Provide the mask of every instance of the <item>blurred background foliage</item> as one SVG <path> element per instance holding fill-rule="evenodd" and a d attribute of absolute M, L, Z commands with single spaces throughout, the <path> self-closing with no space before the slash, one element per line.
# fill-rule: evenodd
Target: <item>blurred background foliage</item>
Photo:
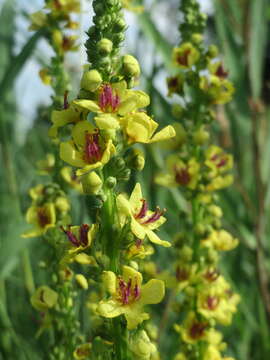
<path fill-rule="evenodd" d="M 234 99 L 227 107 L 217 107 L 217 121 L 213 135 L 213 141 L 220 144 L 235 155 L 235 185 L 220 194 L 221 205 L 224 210 L 225 227 L 240 239 L 240 246 L 223 259 L 223 272 L 231 279 L 237 292 L 241 294 L 242 300 L 232 325 L 223 331 L 230 348 L 228 352 L 238 360 L 261 360 L 270 355 L 270 263 L 269 244 L 270 228 L 268 220 L 270 215 L 270 48 L 269 36 L 270 24 L 270 6 L 267 0 L 201 0 L 202 9 L 209 13 L 206 42 L 218 44 L 222 51 L 224 63 L 236 88 Z M 49 119 L 46 107 L 50 102 L 50 92 L 38 78 L 38 70 L 50 61 L 51 52 L 40 32 L 35 34 L 28 31 L 30 13 L 41 9 L 42 1 L 2 0 L 0 4 L 0 135 L 1 143 L 0 192 L 1 196 L 0 211 L 0 360 L 41 359 L 47 341 L 36 343 L 37 318 L 29 303 L 29 296 L 35 285 L 41 283 L 37 263 L 46 249 L 36 239 L 30 240 L 21 239 L 20 235 L 25 227 L 24 214 L 29 203 L 28 188 L 44 180 L 37 173 L 35 164 L 51 150 L 47 133 Z M 126 50 L 140 59 L 143 73 L 141 87 L 149 91 L 152 99 L 149 111 L 161 125 L 173 123 L 170 100 L 166 97 L 166 77 L 170 72 L 172 46 L 178 42 L 177 28 L 181 17 L 177 12 L 179 0 L 145 0 L 145 12 L 139 15 L 127 13 L 128 30 Z M 182 227 L 178 209 L 184 206 L 182 198 L 177 191 L 158 188 L 153 182 L 153 177 L 164 165 L 161 148 L 152 145 L 146 152 L 146 169 L 134 181 L 142 182 L 147 197 L 151 202 L 167 208 L 168 221 L 161 233 L 166 240 Z M 173 321 L 160 306 L 161 327 L 160 346 L 167 358 L 171 359 L 176 350 L 171 348 L 176 337 L 169 328 Z M 74 85 L 73 91 L 76 95 L 85 55 L 82 45 L 80 52 L 69 56 L 66 65 Z M 84 34 L 91 20 L 90 1 L 84 1 L 81 19 L 81 43 L 86 38 Z M 158 250 L 156 258 L 162 268 L 170 267 L 171 251 Z M 78 213 L 80 198 L 73 196 L 73 212 L 77 221 L 85 215 Z"/>

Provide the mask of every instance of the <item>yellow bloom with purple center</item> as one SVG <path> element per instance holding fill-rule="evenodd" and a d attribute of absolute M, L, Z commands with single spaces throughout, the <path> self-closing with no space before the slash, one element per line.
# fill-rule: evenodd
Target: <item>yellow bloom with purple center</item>
<path fill-rule="evenodd" d="M 124 315 L 127 321 L 127 327 L 129 330 L 134 329 L 142 322 L 148 319 L 149 315 L 143 311 L 143 306 L 149 304 L 156 304 L 162 301 L 165 293 L 164 281 L 153 279 L 149 280 L 145 285 L 141 285 L 143 279 L 141 273 L 128 266 L 123 266 L 122 276 L 118 276 L 114 273 L 110 271 L 103 272 L 103 280 L 104 284 L 111 297 L 107 300 L 100 301 L 97 308 L 97 312 L 102 316 L 109 318 L 113 318 L 122 315 Z"/>
<path fill-rule="evenodd" d="M 144 239 L 146 235 L 150 241 L 156 244 L 168 247 L 172 245 L 167 241 L 162 240 L 155 234 L 154 230 L 158 229 L 166 220 L 163 216 L 164 211 L 158 208 L 153 212 L 153 211 L 148 210 L 148 206 L 146 200 L 143 198 L 140 184 L 137 183 L 129 199 L 128 199 L 122 194 L 118 195 L 116 201 L 117 206 L 119 214 L 119 218 L 121 226 L 124 226 L 125 223 L 130 220 L 131 230 L 135 236 L 139 239 Z"/>
<path fill-rule="evenodd" d="M 62 230 L 65 234 L 68 240 L 67 245 L 67 251 L 61 261 L 61 265 L 66 264 L 73 261 L 78 254 L 84 251 L 91 246 L 94 237 L 96 233 L 97 227 L 95 224 L 90 226 L 87 224 L 83 224 L 79 226 L 68 226 L 67 228 L 61 227 Z"/>
<path fill-rule="evenodd" d="M 185 69 L 189 68 L 195 64 L 199 59 L 200 55 L 199 51 L 190 43 L 188 42 L 184 43 L 179 47 L 173 49 L 173 61 L 175 65 L 183 69 Z"/>
<path fill-rule="evenodd" d="M 24 238 L 37 237 L 45 234 L 48 229 L 56 225 L 56 211 L 54 203 L 48 202 L 41 206 L 33 205 L 27 210 L 26 215 L 26 219 L 27 223 L 32 224 L 33 228 L 26 232 L 22 234 L 23 239 Z"/>
<path fill-rule="evenodd" d="M 233 96 L 235 90 L 234 87 L 230 81 L 224 78 L 215 75 L 212 75 L 208 76 L 202 76 L 200 79 L 200 89 L 204 91 L 207 95 L 212 104 L 224 104 L 232 100 L 232 94 Z"/>
<path fill-rule="evenodd" d="M 83 175 L 94 169 L 101 167 L 109 161 L 111 157 L 116 151 L 111 139 L 104 139 L 99 130 L 92 125 L 87 121 L 81 121 L 72 128 L 72 140 L 60 143 L 60 155 L 61 159 L 73 166 L 81 168 L 75 172 L 77 176 Z"/>
<path fill-rule="evenodd" d="M 207 336 L 207 330 L 209 326 L 209 324 L 207 321 L 201 320 L 196 316 L 195 312 L 192 311 L 188 313 L 186 318 L 181 326 L 177 324 L 174 325 L 174 329 L 180 334 L 182 340 L 187 343 L 190 344 L 194 344 L 200 340 L 204 340 Z"/>
<path fill-rule="evenodd" d="M 199 164 L 194 157 L 185 162 L 178 157 L 179 156 L 172 154 L 174 155 L 169 156 L 166 162 L 168 172 L 159 174 L 155 178 L 155 182 L 160 185 L 164 186 L 169 187 L 183 186 L 191 189 L 195 189 L 197 185 L 200 178 L 200 174 L 199 172 L 200 168 L 200 164 Z"/>

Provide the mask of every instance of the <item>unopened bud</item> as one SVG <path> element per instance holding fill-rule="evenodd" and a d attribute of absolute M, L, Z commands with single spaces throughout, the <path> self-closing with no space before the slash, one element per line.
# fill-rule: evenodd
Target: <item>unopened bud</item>
<path fill-rule="evenodd" d="M 75 277 L 75 279 L 77 283 L 82 289 L 87 290 L 88 288 L 88 284 L 87 280 L 84 275 L 80 274 L 76 274 Z"/>
<path fill-rule="evenodd" d="M 88 91 L 93 92 L 97 90 L 100 86 L 102 83 L 102 78 L 100 73 L 96 70 L 89 70 L 91 71 L 86 71 L 83 75 L 81 81 L 81 88 Z"/>
<path fill-rule="evenodd" d="M 135 77 L 135 78 L 139 77 L 140 73 L 140 66 L 137 60 L 137 59 L 130 55 L 127 55 L 123 56 L 123 68 L 124 74 L 128 76 L 129 77 Z"/>
<path fill-rule="evenodd" d="M 210 136 L 208 132 L 204 129 L 204 126 L 201 126 L 200 129 L 195 132 L 193 136 L 194 140 L 197 145 L 202 145 L 208 141 Z"/>
<path fill-rule="evenodd" d="M 202 42 L 203 38 L 202 34 L 198 33 L 194 33 L 191 38 L 192 42 L 196 44 L 200 44 Z"/>
<path fill-rule="evenodd" d="M 111 40 L 104 38 L 100 40 L 97 45 L 99 53 L 103 55 L 107 55 L 110 54 L 113 48 L 113 44 Z"/>
<path fill-rule="evenodd" d="M 97 194 L 101 188 L 102 186 L 102 181 L 100 177 L 98 176 L 96 172 L 93 171 L 89 173 L 82 176 L 81 178 L 83 190 L 85 194 Z"/>
<path fill-rule="evenodd" d="M 116 186 L 117 182 L 117 179 L 115 177 L 111 176 L 110 176 L 106 179 L 105 183 L 106 187 L 110 189 L 112 189 Z"/>
<path fill-rule="evenodd" d="M 213 58 L 217 57 L 217 56 L 219 52 L 217 46 L 213 45 L 210 45 L 208 49 L 207 55 L 211 58 Z"/>

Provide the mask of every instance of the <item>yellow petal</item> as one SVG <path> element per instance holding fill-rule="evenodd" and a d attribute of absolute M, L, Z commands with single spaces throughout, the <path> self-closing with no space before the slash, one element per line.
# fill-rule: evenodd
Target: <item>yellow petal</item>
<path fill-rule="evenodd" d="M 94 130 L 94 126 L 87 121 L 81 121 L 75 125 L 72 130 L 72 137 L 76 145 L 83 146 L 84 146 L 86 141 L 86 136 L 85 138 L 86 133 L 92 133 Z"/>
<path fill-rule="evenodd" d="M 131 222 L 131 231 L 132 231 L 134 235 L 140 239 L 144 239 L 146 232 L 146 228 L 143 226 L 137 221 L 132 217 Z"/>
<path fill-rule="evenodd" d="M 154 232 L 150 230 L 146 230 L 146 234 L 151 242 L 156 244 L 159 245 L 166 247 L 170 247 L 171 245 L 172 244 L 167 241 L 161 240 Z"/>
<path fill-rule="evenodd" d="M 130 215 L 131 213 L 131 209 L 130 204 L 127 198 L 122 194 L 121 194 L 117 196 L 116 201 L 117 206 L 119 213 L 126 215 Z"/>
<path fill-rule="evenodd" d="M 85 164 L 84 160 L 81 158 L 81 154 L 76 150 L 72 141 L 67 141 L 69 142 L 62 142 L 60 145 L 60 158 L 71 165 L 78 167 L 83 167 Z"/>
<path fill-rule="evenodd" d="M 167 140 L 174 137 L 176 134 L 175 130 L 172 125 L 168 125 L 160 131 L 155 134 L 149 142 L 152 143 L 154 142 Z"/>
<path fill-rule="evenodd" d="M 120 306 L 122 305 L 116 301 L 111 299 L 112 300 L 104 301 L 100 301 L 97 308 L 97 313 L 98 313 L 102 316 L 106 317 L 107 318 L 113 318 L 118 316 L 124 313 L 125 311 L 125 310 L 124 306 Z"/>
<path fill-rule="evenodd" d="M 140 210 L 142 206 L 142 202 L 141 200 L 143 199 L 141 187 L 140 183 L 137 183 L 134 188 L 130 197 L 130 200 L 129 200 L 132 211 L 135 214 L 140 211 Z"/>
<path fill-rule="evenodd" d="M 141 273 L 137 271 L 133 268 L 128 266 L 123 266 L 123 278 L 128 284 L 128 282 L 131 278 L 132 283 L 131 284 L 131 288 L 132 288 L 137 284 L 139 287 L 140 289 L 142 281 L 142 277 Z"/>
<path fill-rule="evenodd" d="M 149 319 L 149 315 L 147 313 L 141 312 L 141 309 L 137 307 L 133 306 L 131 306 L 126 308 L 125 314 L 124 314 L 127 321 L 127 329 L 130 330 L 134 329 L 141 323 L 145 320 L 147 320 Z"/>
<path fill-rule="evenodd" d="M 97 116 L 94 119 L 99 129 L 104 130 L 116 130 L 120 128 L 119 122 L 118 121 L 116 117 L 110 114 L 101 114 Z"/>
<path fill-rule="evenodd" d="M 116 293 L 116 283 L 117 279 L 115 274 L 111 271 L 104 271 L 102 275 L 102 281 L 107 291 L 112 295 Z"/>
<path fill-rule="evenodd" d="M 74 100 L 73 103 L 74 105 L 79 107 L 80 108 L 86 109 L 93 112 L 97 112 L 97 113 L 101 112 L 101 110 L 99 106 L 96 101 L 81 99 L 77 99 L 79 100 Z"/>
<path fill-rule="evenodd" d="M 151 280 L 146 283 L 146 284 L 142 286 L 141 292 L 141 296 L 139 301 L 143 304 L 156 304 L 160 302 L 161 302 L 164 297 L 165 293 L 165 286 L 163 280 L 152 279 Z"/>

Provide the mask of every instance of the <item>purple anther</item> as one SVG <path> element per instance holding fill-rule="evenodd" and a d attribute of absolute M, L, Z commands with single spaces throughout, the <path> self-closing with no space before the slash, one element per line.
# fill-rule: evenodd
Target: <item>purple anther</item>
<path fill-rule="evenodd" d="M 89 245 L 88 244 L 88 237 L 89 225 L 85 224 L 82 224 L 80 227 L 80 243 L 85 246 Z"/>
<path fill-rule="evenodd" d="M 141 208 L 139 212 L 139 213 L 134 216 L 136 219 L 140 219 L 146 216 L 147 210 L 148 210 L 148 206 L 146 200 L 142 199 L 141 198 L 142 204 Z"/>

